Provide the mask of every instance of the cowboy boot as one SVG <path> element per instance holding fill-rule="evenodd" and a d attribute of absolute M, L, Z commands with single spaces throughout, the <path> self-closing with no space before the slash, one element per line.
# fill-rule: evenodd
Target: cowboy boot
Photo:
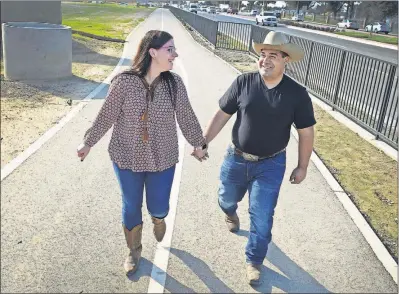
<path fill-rule="evenodd" d="M 231 232 L 235 232 L 239 231 L 240 227 L 239 217 L 238 216 L 236 212 L 232 215 L 226 215 L 225 220 L 226 223 L 229 231 Z"/>
<path fill-rule="evenodd" d="M 141 256 L 142 248 L 141 240 L 142 238 L 142 224 L 136 226 L 130 231 L 123 225 L 125 237 L 127 244 L 128 249 L 129 247 L 129 253 L 124 263 L 124 267 L 126 274 L 131 274 L 135 272 L 138 268 Z"/>
<path fill-rule="evenodd" d="M 160 242 L 163 240 L 166 230 L 166 224 L 164 219 L 160 219 L 153 217 L 152 216 L 152 221 L 154 225 L 153 231 L 155 238 L 158 241 L 156 242 Z"/>
<path fill-rule="evenodd" d="M 261 284 L 260 275 L 261 265 L 249 264 L 247 264 L 247 278 L 250 285 L 256 286 Z"/>

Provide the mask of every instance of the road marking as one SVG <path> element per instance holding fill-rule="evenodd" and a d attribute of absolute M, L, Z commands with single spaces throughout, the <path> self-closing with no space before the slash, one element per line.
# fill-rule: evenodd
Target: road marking
<path fill-rule="evenodd" d="M 168 215 L 165 220 L 167 227 L 163 241 L 157 244 L 157 248 L 155 254 L 147 293 L 163 293 L 165 285 L 171 245 L 177 208 L 180 185 L 183 165 L 185 146 L 185 140 L 179 128 L 178 129 L 179 155 L 179 161 L 176 166 L 175 173 L 170 196 L 170 210 Z M 180 69 L 183 81 L 187 89 L 188 95 L 190 95 L 188 76 L 184 66 L 180 59 L 176 59 L 174 62 Z M 162 18 L 162 30 L 163 28 L 163 16 Z"/>
<path fill-rule="evenodd" d="M 164 28 L 163 13 L 163 9 L 161 9 L 161 28 L 162 32 Z"/>
<path fill-rule="evenodd" d="M 158 243 L 154 258 L 150 280 L 148 288 L 148 293 L 163 293 L 164 291 L 167 270 L 173 233 L 180 186 L 184 156 L 185 146 L 185 140 L 179 128 L 178 130 L 179 152 L 179 161 L 176 166 L 174 178 L 170 198 L 170 210 L 168 215 L 165 220 L 167 225 L 166 233 L 162 242 Z M 187 92 L 190 93 L 189 88 L 187 73 L 183 65 L 177 58 L 174 63 L 181 69 L 182 77 L 187 89 Z"/>

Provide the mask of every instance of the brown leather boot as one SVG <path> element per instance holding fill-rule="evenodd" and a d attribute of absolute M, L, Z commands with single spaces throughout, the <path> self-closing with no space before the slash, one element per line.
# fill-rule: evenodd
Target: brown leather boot
<path fill-rule="evenodd" d="M 124 225 L 123 227 L 129 253 L 124 263 L 124 267 L 126 274 L 133 274 L 138 268 L 141 256 L 142 248 L 141 239 L 142 241 L 142 224 L 135 226 L 130 232 Z"/>
<path fill-rule="evenodd" d="M 161 242 L 163 240 L 166 230 L 166 224 L 164 219 L 160 219 L 153 217 L 152 216 L 152 221 L 154 225 L 153 232 L 157 242 Z"/>
<path fill-rule="evenodd" d="M 261 265 L 249 264 L 247 264 L 247 278 L 250 285 L 256 286 L 261 284 L 260 276 L 261 272 Z"/>
<path fill-rule="evenodd" d="M 238 213 L 233 213 L 235 214 L 231 215 L 232 216 L 226 215 L 225 220 L 226 223 L 229 231 L 232 232 L 238 232 L 240 228 L 240 224 L 238 215 L 236 214 Z"/>

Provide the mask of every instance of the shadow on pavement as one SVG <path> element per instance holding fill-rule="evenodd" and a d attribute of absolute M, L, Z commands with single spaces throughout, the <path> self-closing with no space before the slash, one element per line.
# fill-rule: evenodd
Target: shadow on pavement
<path fill-rule="evenodd" d="M 155 266 L 152 262 L 147 259 L 142 257 L 140 263 L 140 265 L 136 273 L 127 277 L 133 282 L 137 282 L 138 281 L 143 277 L 147 276 L 151 276 L 152 269 L 154 265 Z M 169 286 L 165 285 L 165 289 L 172 293 L 194 293 L 196 292 L 192 289 L 182 284 L 178 281 L 166 273 L 166 278 L 169 282 Z M 164 271 L 160 269 L 156 267 L 156 271 Z M 161 280 L 156 282 L 158 282 L 162 284 Z"/>
<path fill-rule="evenodd" d="M 226 285 L 216 276 L 205 262 L 189 253 L 185 251 L 173 248 L 171 248 L 170 252 L 180 259 L 201 279 L 203 283 L 207 286 L 211 293 L 235 293 Z M 195 293 L 195 291 L 175 279 L 166 273 L 166 278 L 165 289 L 172 293 Z M 128 277 L 130 281 L 136 282 L 140 280 L 140 278 L 147 276 L 151 276 L 152 269 L 154 264 L 147 259 L 143 257 L 140 262 L 140 266 L 136 273 Z M 160 268 L 156 268 L 157 271 L 162 271 Z M 156 281 L 160 283 L 162 281 Z"/>
<path fill-rule="evenodd" d="M 263 265 L 262 270 L 262 276 L 263 280 L 261 285 L 252 288 L 263 293 L 271 293 L 273 286 L 287 293 L 297 292 L 298 293 L 331 293 L 329 291 L 308 273 L 293 261 L 272 242 L 271 241 L 266 258 L 270 262 L 280 270 L 285 276 L 284 276 L 269 268 Z M 245 230 L 241 230 L 236 234 L 248 238 L 249 232 Z"/>

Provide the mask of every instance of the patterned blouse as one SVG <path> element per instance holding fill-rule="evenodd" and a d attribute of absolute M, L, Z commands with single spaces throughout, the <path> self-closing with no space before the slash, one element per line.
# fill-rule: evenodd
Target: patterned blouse
<path fill-rule="evenodd" d="M 155 172 L 164 170 L 173 166 L 178 162 L 178 141 L 176 119 L 184 136 L 193 147 L 198 147 L 205 144 L 201 127 L 190 103 L 184 83 L 178 75 L 173 73 L 176 83 L 176 98 L 172 101 L 167 83 L 160 78 L 156 79 L 150 86 L 138 76 L 127 74 L 118 75 L 111 83 L 106 99 L 92 126 L 86 133 L 84 137 L 84 144 L 91 147 L 97 143 L 114 124 L 114 126 L 108 150 L 111 158 L 121 169 L 130 169 L 136 172 Z"/>

